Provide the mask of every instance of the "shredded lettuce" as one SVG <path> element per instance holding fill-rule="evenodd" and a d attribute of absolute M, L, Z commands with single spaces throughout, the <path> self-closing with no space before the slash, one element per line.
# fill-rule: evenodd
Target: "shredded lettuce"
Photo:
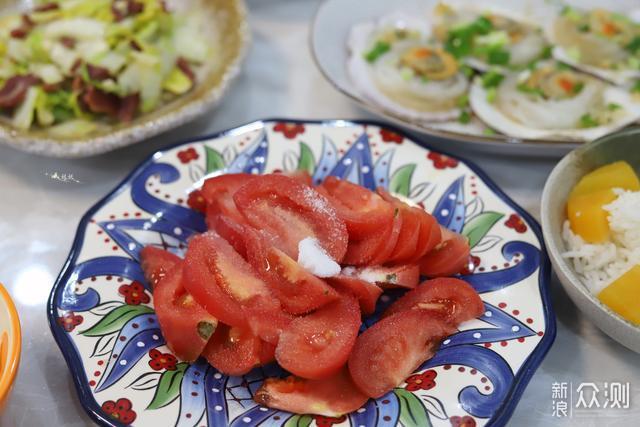
<path fill-rule="evenodd" d="M 88 120 L 78 119 L 74 119 L 50 127 L 48 131 L 52 136 L 63 138 L 79 137 L 90 134 L 95 131 L 98 127 L 96 123 Z"/>
<path fill-rule="evenodd" d="M 162 88 L 174 94 L 179 95 L 183 94 L 190 90 L 192 86 L 192 82 L 190 78 L 182 71 L 176 67 L 170 72 L 168 76 L 163 83 Z"/>
<path fill-rule="evenodd" d="M 64 80 L 64 76 L 56 66 L 52 64 L 42 63 L 31 63 L 29 66 L 29 71 L 33 74 L 40 78 L 45 84 L 54 84 L 62 82 Z"/>
<path fill-rule="evenodd" d="M 48 126 L 52 125 L 55 121 L 55 117 L 53 113 L 50 109 L 47 102 L 47 95 L 43 90 L 38 88 L 38 93 L 36 101 L 36 115 L 37 121 L 40 126 Z"/>

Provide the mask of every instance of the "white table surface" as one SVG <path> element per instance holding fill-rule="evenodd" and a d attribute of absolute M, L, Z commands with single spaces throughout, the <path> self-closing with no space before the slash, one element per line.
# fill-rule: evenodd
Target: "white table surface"
<path fill-rule="evenodd" d="M 70 374 L 49 330 L 45 308 L 50 289 L 68 254 L 77 225 L 84 212 L 118 183 L 132 168 L 157 149 L 181 139 L 225 129 L 257 119 L 276 116 L 298 118 L 371 118 L 369 114 L 357 108 L 325 81 L 315 67 L 308 46 L 309 23 L 317 6 L 317 1 L 249 0 L 254 42 L 241 77 L 218 109 L 197 121 L 157 138 L 98 157 L 78 160 L 61 160 L 38 157 L 0 146 L 0 278 L 16 301 L 23 328 L 23 349 L 21 366 L 8 408 L 0 418 L 0 426 L 83 426 L 92 424 L 79 404 Z M 640 418 L 640 356 L 621 346 L 602 333 L 577 310 L 554 278 L 552 293 L 558 320 L 558 331 L 555 343 L 527 388 L 509 423 L 518 426 L 577 425 L 634 425 Z M 489 156 L 476 152 L 457 150 L 458 154 L 479 164 L 513 199 L 538 218 L 542 187 L 556 160 Z M 603 410 L 585 418 L 557 419 L 552 417 L 551 384 L 558 382 L 607 382 L 628 380 L 631 384 L 631 411 Z M 82 183 L 64 183 L 47 177 L 54 172 L 71 174 Z"/>

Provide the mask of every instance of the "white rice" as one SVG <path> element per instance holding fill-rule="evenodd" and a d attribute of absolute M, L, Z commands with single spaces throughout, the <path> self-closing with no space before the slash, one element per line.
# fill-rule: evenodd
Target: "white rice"
<path fill-rule="evenodd" d="M 576 271 L 585 285 L 592 293 L 597 294 L 603 289 L 635 265 L 640 264 L 640 191 L 634 192 L 615 189 L 618 198 L 603 208 L 609 212 L 608 219 L 611 231 L 611 242 L 599 244 L 588 244 L 579 236 L 572 232 L 568 219 L 563 226 L 563 238 L 567 245 L 568 251 L 563 253 L 563 257 L 571 260 Z"/>

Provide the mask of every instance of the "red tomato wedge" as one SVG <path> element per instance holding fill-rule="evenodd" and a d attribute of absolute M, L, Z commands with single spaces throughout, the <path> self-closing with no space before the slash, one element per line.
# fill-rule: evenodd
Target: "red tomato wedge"
<path fill-rule="evenodd" d="M 234 196 L 235 203 L 250 225 L 264 231 L 274 239 L 273 245 L 294 259 L 298 259 L 298 243 L 306 237 L 314 237 L 331 257 L 338 262 L 342 260 L 346 251 L 348 237 L 345 224 L 337 215 L 336 211 L 326 198 L 310 187 L 293 178 L 278 174 L 263 176 L 238 190 Z"/>
<path fill-rule="evenodd" d="M 356 277 L 352 277 L 345 275 L 340 275 L 338 276 L 326 279 L 328 282 L 342 293 L 346 292 L 354 295 L 358 299 L 362 313 L 366 315 L 372 314 L 375 310 L 377 301 L 383 291 L 379 286 Z"/>
<path fill-rule="evenodd" d="M 435 248 L 441 241 L 442 237 L 441 228 L 436 219 L 428 213 L 420 209 L 421 213 L 420 235 L 414 256 L 407 262 L 412 264 L 416 263 L 424 256 Z"/>
<path fill-rule="evenodd" d="M 225 174 L 210 178 L 205 181 L 201 190 L 203 196 L 207 202 L 207 216 L 221 214 L 225 215 L 240 223 L 244 222 L 244 218 L 238 210 L 232 197 L 240 187 L 256 178 L 256 176 L 249 174 L 239 173 L 237 174 Z"/>
<path fill-rule="evenodd" d="M 287 172 L 283 172 L 282 174 L 297 180 L 302 183 L 308 186 L 313 186 L 313 183 L 311 175 L 306 171 L 302 170 L 294 170 L 296 171 Z"/>
<path fill-rule="evenodd" d="M 228 242 L 243 258 L 247 259 L 246 238 L 246 230 L 247 226 L 242 223 L 239 223 L 224 215 L 217 214 L 213 215 L 207 215 L 207 222 L 210 230 L 212 229 Z"/>
<path fill-rule="evenodd" d="M 363 187 L 345 180 L 340 179 L 329 175 L 317 190 L 327 196 L 346 225 L 351 240 L 361 240 L 375 233 L 393 220 L 394 208 L 377 194 Z"/>
<path fill-rule="evenodd" d="M 258 336 L 252 334 L 250 330 L 236 327 L 231 327 L 221 324 L 218 328 L 202 353 L 202 355 L 208 362 L 222 373 L 230 375 L 241 375 L 245 374 L 255 367 L 261 365 L 261 358 L 262 342 Z"/>
<path fill-rule="evenodd" d="M 384 263 L 393 251 L 397 242 L 402 226 L 402 217 L 396 208 L 393 221 L 377 232 L 362 240 L 356 241 L 350 241 L 343 263 L 349 265 L 378 265 Z"/>
<path fill-rule="evenodd" d="M 420 272 L 418 265 L 412 264 L 404 265 L 389 267 L 380 266 L 364 267 L 346 267 L 342 270 L 342 274 L 363 280 L 377 285 L 383 289 L 392 289 L 400 287 L 412 289 L 418 285 Z"/>
<path fill-rule="evenodd" d="M 290 320 L 281 310 L 280 304 L 271 294 L 267 286 L 257 275 L 253 269 L 233 248 L 229 243 L 212 231 L 194 237 L 190 242 L 185 261 L 185 287 L 207 311 L 227 325 L 242 327 L 249 326 L 251 330 L 266 341 L 276 343 L 282 329 Z"/>
<path fill-rule="evenodd" d="M 368 398 L 355 387 L 345 367 L 339 372 L 328 378 L 316 380 L 312 380 L 291 376 L 284 378 L 267 378 L 256 392 L 254 398 L 257 403 L 271 408 L 301 414 L 314 414 L 329 417 L 337 417 L 357 410 L 365 404 Z"/>
<path fill-rule="evenodd" d="M 461 272 L 467 264 L 470 253 L 470 249 L 467 239 L 463 236 L 445 229 L 441 229 L 443 238 L 442 242 L 420 260 L 420 270 L 421 274 L 431 277 L 435 277 L 450 276 Z"/>
<path fill-rule="evenodd" d="M 179 263 L 165 275 L 156 285 L 154 292 L 154 307 L 164 337 L 170 350 L 181 360 L 192 362 L 197 359 L 217 327 L 218 321 L 199 305 L 189 293 L 183 288 L 183 266 Z"/>
<path fill-rule="evenodd" d="M 424 282 L 398 299 L 384 312 L 383 318 L 403 311 L 415 309 L 432 311 L 437 312 L 452 325 L 457 325 L 462 322 L 478 317 L 484 312 L 484 304 L 475 289 L 462 280 L 454 278 L 437 278 Z"/>
<path fill-rule="evenodd" d="M 300 377 L 313 379 L 326 378 L 336 373 L 346 362 L 356 339 L 361 322 L 359 304 L 355 297 L 348 295 L 343 295 L 340 299 L 323 307 L 308 315 L 294 319 L 282 333 L 276 348 L 276 359 L 283 368 Z"/>
<path fill-rule="evenodd" d="M 247 259 L 254 269 L 267 284 L 272 293 L 280 302 L 284 310 L 288 313 L 296 315 L 308 313 L 338 298 L 338 293 L 324 281 L 312 274 L 283 252 L 274 247 L 270 247 L 263 234 L 246 226 L 244 235 L 247 249 Z"/>
<path fill-rule="evenodd" d="M 401 262 L 412 258 L 415 254 L 419 243 L 421 220 L 421 215 L 419 210 L 410 206 L 397 198 L 391 195 L 385 190 L 380 188 L 377 191 L 384 200 L 391 204 L 397 209 L 402 218 L 402 227 L 398 236 L 397 242 L 393 250 L 386 260 L 388 262 Z"/>
<path fill-rule="evenodd" d="M 409 310 L 387 317 L 377 322 L 358 337 L 349 358 L 348 365 L 353 382 L 365 395 L 374 398 L 380 397 L 401 383 L 423 362 L 432 357 L 443 338 L 455 332 L 455 328 L 448 323 L 429 312 L 420 310 Z"/>
<path fill-rule="evenodd" d="M 146 279 L 154 290 L 158 282 L 164 278 L 171 269 L 182 262 L 182 259 L 176 255 L 165 250 L 152 246 L 145 246 L 140 252 L 140 264 Z"/>
<path fill-rule="evenodd" d="M 274 344 L 264 341 L 262 341 L 260 350 L 259 355 L 259 360 L 261 365 L 266 365 L 270 363 L 275 361 L 275 351 L 276 347 Z"/>

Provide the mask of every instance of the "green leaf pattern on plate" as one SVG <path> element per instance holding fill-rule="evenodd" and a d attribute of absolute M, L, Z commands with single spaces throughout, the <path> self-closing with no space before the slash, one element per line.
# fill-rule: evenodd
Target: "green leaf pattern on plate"
<path fill-rule="evenodd" d="M 110 312 L 97 323 L 90 328 L 80 333 L 83 335 L 93 337 L 107 335 L 121 330 L 124 325 L 130 320 L 135 317 L 142 314 L 150 314 L 154 312 L 152 308 L 142 305 L 123 305 L 116 308 Z"/>
<path fill-rule="evenodd" d="M 409 198 L 411 187 L 411 183 L 413 174 L 417 164 L 407 164 L 397 169 L 393 175 L 390 181 L 389 190 L 392 193 L 399 194 Z"/>
<path fill-rule="evenodd" d="M 157 409 L 170 404 L 179 396 L 180 388 L 184 373 L 189 364 L 184 362 L 176 364 L 176 370 L 164 372 L 161 377 L 152 400 L 146 409 Z"/>
<path fill-rule="evenodd" d="M 396 388 L 394 392 L 398 399 L 400 406 L 400 422 L 405 427 L 429 427 L 432 425 L 426 409 L 418 396 L 404 389 Z"/>
<path fill-rule="evenodd" d="M 493 226 L 497 222 L 505 215 L 503 214 L 490 211 L 483 212 L 472 218 L 466 222 L 462 230 L 462 234 L 468 238 L 470 249 L 477 245 Z"/>

